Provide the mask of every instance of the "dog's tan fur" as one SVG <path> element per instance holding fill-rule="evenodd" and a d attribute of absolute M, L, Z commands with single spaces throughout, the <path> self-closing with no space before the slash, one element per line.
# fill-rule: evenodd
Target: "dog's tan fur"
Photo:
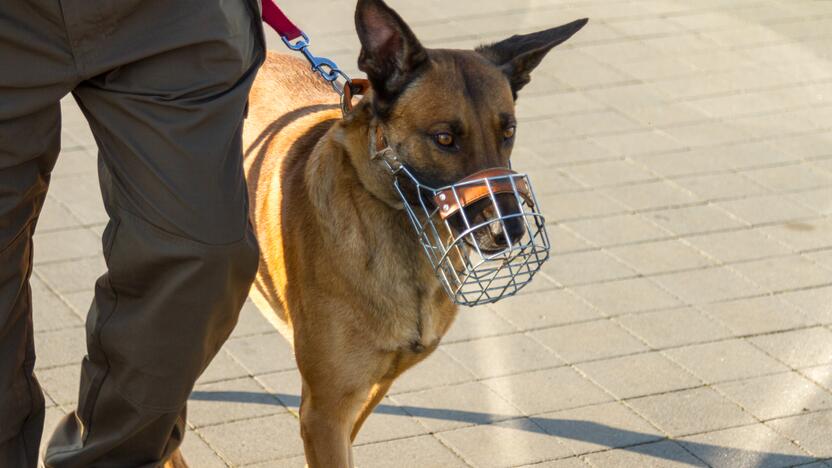
<path fill-rule="evenodd" d="M 474 51 L 430 51 L 430 66 L 398 96 L 390 114 L 380 118 L 372 92 L 343 120 L 337 97 L 329 86 L 310 74 L 307 63 L 297 58 L 270 53 L 253 86 L 244 137 L 246 175 L 250 194 L 251 216 L 261 248 L 261 263 L 255 286 L 293 333 L 296 360 L 302 376 L 301 431 L 309 467 L 352 467 L 351 441 L 397 376 L 432 353 L 454 320 L 457 309 L 441 287 L 393 190 L 391 177 L 378 161 L 371 161 L 369 135 L 372 124 L 383 120 L 386 136 L 408 155 L 408 163 L 452 182 L 485 167 L 506 165 L 512 148 L 502 139 L 504 123 L 496 117 L 514 113 L 513 87 L 502 70 Z M 450 157 L 424 137 L 426 130 L 455 119 L 466 122 L 465 155 Z M 391 11 L 380 0 L 359 0 L 359 8 L 376 8 L 367 17 L 374 22 Z"/>
<path fill-rule="evenodd" d="M 349 123 L 339 122 L 341 112 L 332 89 L 309 75 L 307 64 L 293 57 L 270 54 L 252 90 L 248 121 L 245 128 L 246 170 L 250 189 L 251 215 L 262 251 L 260 269 L 255 286 L 292 329 L 298 365 L 303 378 L 301 424 L 310 466 L 343 466 L 350 442 L 368 415 L 386 393 L 395 378 L 432 352 L 455 318 L 456 309 L 438 283 L 404 213 L 367 191 L 356 172 L 371 169 L 366 116 L 358 116 Z"/>

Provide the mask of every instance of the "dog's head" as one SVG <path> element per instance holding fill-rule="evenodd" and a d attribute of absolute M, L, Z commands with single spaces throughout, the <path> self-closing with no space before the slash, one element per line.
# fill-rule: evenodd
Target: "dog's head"
<path fill-rule="evenodd" d="M 436 188 L 447 186 L 483 169 L 508 166 L 516 134 L 515 101 L 518 93 L 530 80 L 530 73 L 551 49 L 569 38 L 587 23 L 584 19 L 551 29 L 527 35 L 516 35 L 503 41 L 469 50 L 426 49 L 401 17 L 381 0 L 359 0 L 355 20 L 362 47 L 358 63 L 360 69 L 367 74 L 373 89 L 371 106 L 374 117 L 384 129 L 385 136 L 400 160 L 421 183 Z M 480 246 L 486 250 L 499 250 L 514 238 L 523 236 L 523 221 L 515 218 L 497 228 L 486 226 L 474 233 Z M 489 220 L 495 205 L 485 200 L 466 207 L 464 212 L 468 219 L 478 224 Z M 497 194 L 496 207 L 504 215 L 520 210 L 516 195 Z M 449 219 L 449 225 L 462 230 L 462 216 Z"/>

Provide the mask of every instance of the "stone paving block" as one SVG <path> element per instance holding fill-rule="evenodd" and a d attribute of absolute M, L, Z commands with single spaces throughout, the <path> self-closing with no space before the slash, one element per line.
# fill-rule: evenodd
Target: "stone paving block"
<path fill-rule="evenodd" d="M 681 391 L 628 400 L 627 404 L 634 408 L 637 412 L 673 437 L 712 431 L 725 428 L 750 424 L 755 422 L 754 418 L 732 402 L 708 387 L 700 387 Z"/>
<path fill-rule="evenodd" d="M 766 420 L 799 414 L 806 412 L 832 408 L 832 394 L 818 385 L 794 372 L 789 372 L 716 385 L 715 388 L 726 395 L 760 420 Z"/>
<path fill-rule="evenodd" d="M 51 182 L 51 191 L 55 198 L 83 224 L 90 224 L 107 222 L 109 218 L 104 209 L 99 187 L 97 183 L 90 183 L 90 177 L 85 174 L 57 178 Z"/>
<path fill-rule="evenodd" d="M 651 154 L 671 152 L 686 149 L 684 145 L 671 137 L 663 133 L 655 131 L 649 131 L 631 132 L 624 134 L 620 134 L 605 136 L 598 136 L 592 137 L 592 141 L 616 155 L 634 157 Z"/>
<path fill-rule="evenodd" d="M 250 298 L 244 304 L 240 313 L 238 321 L 231 335 L 232 338 L 242 337 L 250 335 L 254 335 L 270 333 L 274 331 L 274 327 L 263 315 L 257 308 Z"/>
<path fill-rule="evenodd" d="M 85 331 L 83 327 L 78 327 L 59 330 L 35 333 L 35 345 L 37 353 L 36 370 L 72 364 L 80 364 L 80 359 L 86 354 Z"/>
<path fill-rule="evenodd" d="M 88 289 L 70 293 L 64 293 L 61 295 L 69 304 L 74 311 L 74 313 L 85 320 L 91 307 L 94 295 L 94 287 L 92 284 Z"/>
<path fill-rule="evenodd" d="M 521 417 L 523 413 L 480 382 L 471 382 L 411 393 L 392 396 L 391 399 L 398 404 L 409 414 L 413 416 L 431 432 L 435 432 L 479 424 L 486 424 Z"/>
<path fill-rule="evenodd" d="M 450 329 L 443 339 L 443 343 L 449 343 L 461 341 L 465 341 L 497 335 L 502 335 L 517 332 L 517 328 L 494 311 L 486 307 L 480 307 L 475 309 L 465 308 L 460 309 L 455 320 Z"/>
<path fill-rule="evenodd" d="M 202 468 L 225 468 L 228 466 L 214 451 L 211 447 L 202 440 L 198 434 L 191 430 L 188 430 L 181 446 L 182 455 L 190 466 Z"/>
<path fill-rule="evenodd" d="M 794 256 L 770 258 L 746 263 L 737 264 L 732 267 L 756 283 L 771 291 L 781 291 L 832 284 L 832 271 L 820 267 L 804 257 L 793 255 Z"/>
<path fill-rule="evenodd" d="M 662 353 L 707 383 L 714 383 L 729 380 L 734 380 L 787 371 L 787 367 L 771 358 L 741 338 L 711 343 L 699 344 L 666 350 Z"/>
<path fill-rule="evenodd" d="M 737 126 L 733 126 L 724 122 L 705 121 L 668 128 L 664 130 L 667 134 L 681 142 L 686 146 L 691 148 L 708 147 L 737 143 L 748 139 L 749 135 L 745 133 Z"/>
<path fill-rule="evenodd" d="M 246 468 L 306 468 L 306 461 L 305 456 L 298 456 L 296 457 L 284 458 L 266 461 L 258 463 L 245 465 Z"/>
<path fill-rule="evenodd" d="M 640 314 L 620 316 L 616 319 L 621 325 L 656 349 L 660 349 L 726 338 L 733 335 L 730 330 L 694 308 L 688 307 L 676 309 L 658 311 Z"/>
<path fill-rule="evenodd" d="M 639 211 L 689 204 L 697 201 L 696 197 L 682 189 L 676 184 L 663 180 L 659 181 L 632 184 L 606 188 L 602 190 L 603 194 L 626 205 L 634 210 Z"/>
<path fill-rule="evenodd" d="M 578 455 L 613 448 L 624 447 L 658 440 L 663 438 L 653 426 L 619 402 L 612 402 L 599 405 L 549 413 L 533 418 L 534 422 L 565 445 L 569 447 Z"/>
<path fill-rule="evenodd" d="M 648 279 L 642 278 L 628 279 L 574 287 L 575 293 L 584 298 L 604 314 L 608 316 L 618 316 L 624 314 L 676 307 L 682 305 L 680 301 Z"/>
<path fill-rule="evenodd" d="M 91 181 L 97 179 L 97 160 L 94 142 L 89 142 L 81 140 L 81 141 L 66 142 L 57 161 L 56 165 L 52 172 L 53 180 L 57 180 L 63 178 L 77 176 L 85 176 Z M 84 146 L 71 146 L 67 147 L 67 143 L 71 143 Z M 79 140 L 76 137 L 72 140 Z"/>
<path fill-rule="evenodd" d="M 469 427 L 441 433 L 437 435 L 441 440 L 457 451 L 469 464 L 480 467 L 495 467 L 514 466 L 570 456 L 572 451 L 553 437 L 547 434 L 533 422 L 527 419 L 518 419 L 494 424 Z"/>
<path fill-rule="evenodd" d="M 587 136 L 645 129 L 644 125 L 616 111 L 608 110 L 602 110 L 567 114 L 557 117 L 558 124 L 563 126 L 576 136 Z M 609 168 L 600 168 L 594 173 L 579 170 L 576 176 L 580 174 L 577 179 L 591 186 L 598 186 L 594 181 L 601 185 L 612 183 L 619 183 L 625 179 L 633 178 L 637 180 L 644 178 L 646 174 L 640 174 L 636 171 L 623 173 L 621 179 L 609 179 Z M 621 170 L 628 171 L 624 168 L 622 165 Z"/>
<path fill-rule="evenodd" d="M 541 157 L 545 163 L 558 166 L 572 163 L 609 160 L 614 159 L 618 159 L 618 157 L 610 151 L 594 143 L 590 140 L 580 139 L 559 139 L 549 142 L 537 142 L 541 150 L 546 152 Z M 534 140 L 529 143 L 535 145 Z"/>
<path fill-rule="evenodd" d="M 585 186 L 571 177 L 560 168 L 556 167 L 534 167 L 528 174 L 535 189 L 536 196 L 554 193 L 558 193 L 579 191 L 585 188 Z M 512 154 L 512 167 L 516 167 L 521 170 L 525 167 L 518 165 L 518 148 L 515 148 Z M 533 158 L 541 158 L 535 154 Z M 520 151 L 520 155 L 524 154 Z"/>
<path fill-rule="evenodd" d="M 681 147 L 676 151 L 671 153 L 663 152 L 634 155 L 633 159 L 654 172 L 664 177 L 671 178 L 706 174 L 710 176 L 715 172 L 731 170 L 730 164 L 714 151 L 701 149 L 691 151 L 687 148 Z"/>
<path fill-rule="evenodd" d="M 650 105 L 664 105 L 669 103 L 670 98 L 665 94 L 657 90 L 654 85 L 645 83 L 636 83 L 619 86 L 595 89 L 586 92 L 585 94 L 594 100 L 599 101 L 623 111 L 626 111 L 635 107 Z M 611 26 L 615 29 L 624 24 L 633 24 L 632 20 L 627 22 L 618 22 Z M 661 21 L 651 20 L 660 23 Z"/>
<path fill-rule="evenodd" d="M 575 366 L 596 383 L 620 399 L 625 399 L 695 387 L 701 382 L 682 368 L 658 353 L 652 352 L 580 364 Z"/>
<path fill-rule="evenodd" d="M 54 293 L 37 277 L 34 276 L 30 278 L 30 284 L 32 291 L 32 301 L 33 327 L 36 332 L 62 329 L 67 328 L 78 327 L 83 325 L 81 318 L 75 313 Z"/>
<path fill-rule="evenodd" d="M 608 66 L 597 62 L 582 52 L 576 50 L 572 50 L 565 54 L 565 49 L 558 52 L 561 59 L 561 61 L 555 74 L 559 80 L 573 87 L 582 87 L 608 85 L 625 83 L 631 80 L 627 75 Z"/>
<path fill-rule="evenodd" d="M 653 211 L 643 215 L 663 228 L 679 235 L 688 235 L 741 228 L 745 225 L 740 221 L 731 217 L 724 212 L 712 206 L 700 205 Z"/>
<path fill-rule="evenodd" d="M 542 343 L 567 362 L 573 363 L 641 352 L 649 349 L 644 344 L 613 321 L 609 320 L 596 320 L 598 321 L 587 322 L 537 331 L 530 334 L 537 340 Z"/>
<path fill-rule="evenodd" d="M 477 377 L 447 354 L 442 346 L 425 360 L 411 368 L 398 378 L 391 389 L 390 394 L 405 393 L 430 388 L 472 381 Z"/>
<path fill-rule="evenodd" d="M 534 96 L 534 99 L 519 99 L 516 111 L 518 115 L 525 119 L 537 118 L 560 114 L 572 114 L 578 112 L 597 111 L 603 109 L 604 105 L 593 99 L 591 99 L 584 93 L 576 92 L 561 93 L 538 95 Z"/>
<path fill-rule="evenodd" d="M 72 229 L 35 234 L 33 238 L 35 248 L 34 263 L 38 264 L 46 262 L 52 262 L 84 257 L 90 257 L 101 254 L 101 240 L 86 228 L 70 228 Z"/>
<path fill-rule="evenodd" d="M 47 283 L 59 293 L 70 293 L 85 290 L 91 290 L 94 286 L 96 279 L 106 271 L 106 266 L 102 257 L 91 258 L 39 265 L 35 268 L 35 272 Z"/>
<path fill-rule="evenodd" d="M 665 440 L 657 442 L 620 449 L 588 454 L 586 458 L 593 466 L 613 468 L 647 467 L 656 468 L 678 468 L 694 466 L 699 467 L 707 467 L 702 461 L 696 458 L 674 441 Z"/>
<path fill-rule="evenodd" d="M 230 339 L 225 345 L 225 350 L 233 356 L 250 374 L 255 375 L 294 368 L 296 364 L 293 350 L 287 341 L 276 331 L 265 335 L 255 335 L 239 338 Z"/>
<path fill-rule="evenodd" d="M 526 465 L 520 468 L 586 468 L 590 466 L 579 457 L 570 457 L 572 458 L 567 458 Z"/>
<path fill-rule="evenodd" d="M 806 163 L 801 164 L 795 164 L 788 166 L 782 166 L 745 171 L 744 174 L 754 180 L 758 183 L 778 192 L 786 192 L 796 190 L 802 190 L 815 189 L 823 187 L 828 187 L 832 182 L 832 177 L 821 172 L 813 170 Z"/>
<path fill-rule="evenodd" d="M 701 268 L 714 265 L 714 261 L 679 240 L 666 240 L 627 246 L 615 247 L 608 250 L 611 254 L 633 268 L 641 274 L 648 275 Z"/>
<path fill-rule="evenodd" d="M 761 334 L 787 330 L 806 326 L 815 323 L 794 307 L 789 304 L 778 296 L 762 296 L 715 304 L 711 304 L 700 306 L 703 310 L 726 326 L 736 335 L 740 336 Z"/>
<path fill-rule="evenodd" d="M 832 323 L 832 286 L 815 288 L 785 293 L 777 296 L 788 302 L 797 306 L 811 319 L 821 323 Z"/>
<path fill-rule="evenodd" d="M 801 373 L 822 387 L 823 387 L 832 392 L 832 365 L 824 365 L 805 369 L 801 369 Z"/>
<path fill-rule="evenodd" d="M 727 211 L 732 213 L 744 221 L 753 225 L 757 225 L 807 219 L 815 216 L 812 211 L 786 199 L 781 195 L 767 195 L 769 196 L 754 197 L 735 200 L 717 202 L 716 205 Z"/>
<path fill-rule="evenodd" d="M 258 385 L 256 381 L 251 378 L 238 379 L 199 385 L 195 387 L 189 401 L 188 421 L 195 427 L 199 428 L 203 426 L 220 424 L 225 422 L 266 416 L 286 412 L 278 400 Z"/>
<path fill-rule="evenodd" d="M 768 193 L 767 189 L 740 174 L 730 173 L 721 173 L 679 178 L 673 181 L 693 194 L 700 200 L 712 201 L 719 200 L 737 198 L 742 198 Z"/>
<path fill-rule="evenodd" d="M 595 219 L 579 220 L 563 223 L 562 226 L 577 233 L 582 237 L 599 246 L 605 247 L 657 240 L 670 237 L 671 234 L 648 221 L 643 216 L 636 214 L 626 214 Z"/>
<path fill-rule="evenodd" d="M 791 254 L 790 249 L 765 234 L 765 228 L 757 229 L 750 228 L 738 230 L 686 237 L 685 241 L 700 250 L 725 263 L 730 263 Z"/>
<path fill-rule="evenodd" d="M 51 197 L 47 196 L 46 200 L 40 214 L 37 225 L 37 233 L 43 233 L 52 231 L 78 227 L 80 223 L 71 213 L 58 202 Z"/>
<path fill-rule="evenodd" d="M 546 195 L 539 197 L 539 203 L 548 223 L 622 213 L 628 210 L 626 206 L 600 194 L 590 191 Z"/>
<path fill-rule="evenodd" d="M 827 431 L 817 428 L 828 428 L 832 422 L 832 411 L 821 411 L 769 421 L 765 424 L 777 432 L 794 441 L 801 447 L 816 457 L 825 458 L 832 458 L 832 439 Z"/>
<path fill-rule="evenodd" d="M 65 408 L 71 408 L 77 405 L 80 380 L 81 364 L 80 359 L 77 363 L 41 370 L 36 374 L 39 381 L 44 390 L 55 403 Z"/>
<path fill-rule="evenodd" d="M 824 189 L 805 191 L 787 195 L 789 199 L 801 205 L 809 208 L 820 215 L 828 217 L 832 214 L 832 188 L 822 188 Z M 826 169 L 832 174 L 832 164 L 830 164 L 830 169 Z M 824 162 L 828 161 L 832 162 L 832 160 L 825 160 Z"/>
<path fill-rule="evenodd" d="M 570 291 L 562 289 L 554 290 L 525 295 L 520 295 L 502 300 L 488 306 L 520 330 L 529 330 L 592 320 L 600 318 L 600 314 L 579 297 Z"/>
<path fill-rule="evenodd" d="M 832 250 L 823 251 L 803 254 L 804 256 L 817 264 L 830 270 L 832 270 Z"/>
<path fill-rule="evenodd" d="M 654 105 L 640 106 L 620 110 L 625 114 L 637 121 L 657 129 L 662 129 L 678 125 L 691 124 L 707 120 L 707 116 L 697 109 L 685 103 L 667 103 Z"/>
<path fill-rule="evenodd" d="M 751 342 L 769 354 L 794 368 L 806 367 L 825 364 L 832 362 L 832 331 L 821 327 L 811 328 L 761 336 L 750 338 Z"/>
<path fill-rule="evenodd" d="M 493 377 L 557 366 L 562 364 L 561 360 L 536 341 L 524 334 L 516 334 L 488 338 L 446 345 L 442 348 L 454 359 L 464 366 L 479 378 Z"/>
<path fill-rule="evenodd" d="M 206 442 L 234 466 L 281 458 L 287 458 L 303 454 L 303 447 L 297 418 L 288 413 L 281 413 L 265 417 L 232 422 L 224 424 L 205 427 L 199 430 Z"/>
<path fill-rule="evenodd" d="M 385 468 L 394 466 L 405 468 L 444 468 L 463 467 L 468 466 L 450 450 L 432 436 L 427 435 L 412 438 L 402 439 L 386 443 L 366 445 L 355 447 L 353 452 L 356 466 L 371 468 Z"/>
<path fill-rule="evenodd" d="M 361 445 L 410 437 L 427 434 L 428 430 L 415 419 L 409 415 L 398 405 L 389 398 L 385 398 L 368 418 L 362 427 L 355 441 L 355 445 Z"/>
<path fill-rule="evenodd" d="M 813 219 L 768 226 L 762 229 L 763 232 L 783 244 L 789 246 L 796 251 L 814 250 L 829 247 L 829 239 L 832 238 L 832 221 L 827 218 L 822 219 Z"/>
<path fill-rule="evenodd" d="M 735 467 L 739 468 L 748 467 L 788 467 L 812 462 L 816 459 L 808 455 L 789 441 L 762 424 L 748 426 L 692 436 L 679 441 L 681 445 L 712 466 Z"/>
<path fill-rule="evenodd" d="M 752 283 L 748 280 L 726 267 L 715 267 L 705 269 L 668 274 L 652 277 L 654 281 L 689 304 L 706 304 L 739 298 L 757 296 L 766 293 L 765 289 Z"/>
<path fill-rule="evenodd" d="M 636 277 L 635 271 L 631 269 L 608 254 L 601 251 L 591 251 L 589 252 L 580 252 L 559 256 L 556 261 L 551 261 L 544 264 L 542 271 L 553 280 L 563 285 L 574 285 L 592 283 L 602 281 Z"/>
<path fill-rule="evenodd" d="M 598 187 L 613 186 L 650 180 L 657 177 L 642 168 L 638 165 L 622 160 L 591 163 L 567 167 L 563 170 L 576 180 L 588 187 Z"/>
<path fill-rule="evenodd" d="M 485 380 L 482 382 L 527 415 L 531 415 L 565 409 L 596 404 L 610 401 L 612 397 L 569 367 L 530 372 L 518 375 Z"/>

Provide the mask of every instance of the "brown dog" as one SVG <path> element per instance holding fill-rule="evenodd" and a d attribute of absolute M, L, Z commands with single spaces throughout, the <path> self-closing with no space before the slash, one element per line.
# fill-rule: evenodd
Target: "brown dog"
<path fill-rule="evenodd" d="M 393 188 L 391 175 L 379 161 L 372 160 L 370 129 L 381 124 L 387 140 L 408 167 L 435 186 L 447 185 L 481 169 L 508 165 L 514 137 L 514 103 L 518 91 L 530 80 L 529 73 L 553 47 L 568 39 L 587 22 L 582 20 L 549 30 L 513 38 L 472 51 L 424 49 L 405 22 L 381 0 L 358 0 L 356 24 L 362 47 L 358 67 L 367 74 L 373 88 L 349 115 L 342 117 L 337 96 L 329 86 L 312 75 L 303 60 L 270 54 L 254 85 L 245 132 L 246 172 L 251 198 L 251 215 L 262 251 L 256 288 L 293 332 L 296 360 L 302 376 L 301 431 L 309 467 L 352 467 L 351 443 L 365 420 L 401 373 L 430 355 L 453 322 L 457 308 L 442 289 Z"/>

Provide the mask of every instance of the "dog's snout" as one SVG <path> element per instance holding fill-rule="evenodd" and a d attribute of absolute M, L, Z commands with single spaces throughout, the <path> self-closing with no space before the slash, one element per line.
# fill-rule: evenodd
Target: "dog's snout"
<path fill-rule="evenodd" d="M 494 222 L 490 224 L 490 227 L 492 238 L 495 244 L 503 248 L 510 246 L 520 241 L 525 233 L 525 228 L 521 217 L 514 217 L 512 218 L 504 219 L 499 222 Z"/>

